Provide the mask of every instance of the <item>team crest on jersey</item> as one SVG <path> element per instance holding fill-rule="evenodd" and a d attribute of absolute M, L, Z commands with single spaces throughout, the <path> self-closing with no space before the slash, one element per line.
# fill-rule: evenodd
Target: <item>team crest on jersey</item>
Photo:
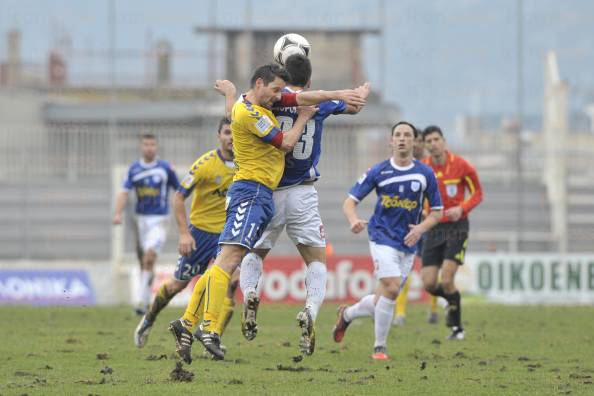
<path fill-rule="evenodd" d="M 412 181 L 411 184 L 411 189 L 414 193 L 415 192 L 419 191 L 421 187 L 421 183 L 417 181 Z"/>
<path fill-rule="evenodd" d="M 216 184 L 220 184 L 222 180 L 221 176 L 216 176 L 214 180 Z"/>
<path fill-rule="evenodd" d="M 154 183 L 159 183 L 161 179 L 160 178 L 158 175 L 154 175 L 153 178 Z"/>
<path fill-rule="evenodd" d="M 259 132 L 264 133 L 273 126 L 271 120 L 266 116 L 262 116 L 255 125 Z"/>
<path fill-rule="evenodd" d="M 458 191 L 458 186 L 455 184 L 450 184 L 446 185 L 446 194 L 450 197 L 455 197 Z"/>

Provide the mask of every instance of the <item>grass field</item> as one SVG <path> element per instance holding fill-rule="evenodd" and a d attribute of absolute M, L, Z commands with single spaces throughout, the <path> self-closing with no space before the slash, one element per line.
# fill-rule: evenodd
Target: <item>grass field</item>
<path fill-rule="evenodd" d="M 38 308 L 0 307 L 0 395 L 153 395 L 175 394 L 318 395 L 549 395 L 594 395 L 594 308 L 509 307 L 488 305 L 472 305 L 465 308 L 467 341 L 445 341 L 446 327 L 425 324 L 425 307 L 411 306 L 405 328 L 393 328 L 389 341 L 390 362 L 374 362 L 369 358 L 373 340 L 373 329 L 370 319 L 351 325 L 342 344 L 334 344 L 330 338 L 335 306 L 324 306 L 318 320 L 316 354 L 295 364 L 292 358 L 297 354 L 297 330 L 294 319 L 298 307 L 262 306 L 260 314 L 260 334 L 250 343 L 240 337 L 237 311 L 223 340 L 229 349 L 226 362 L 214 362 L 199 358 L 201 351 L 195 343 L 195 359 L 192 365 L 183 367 L 195 375 L 191 382 L 174 381 L 169 377 L 176 364 L 173 341 L 166 329 L 167 323 L 182 311 L 178 308 L 167 309 L 159 319 L 145 348 L 139 351 L 132 343 L 132 333 L 138 320 L 127 307 L 105 308 Z"/>

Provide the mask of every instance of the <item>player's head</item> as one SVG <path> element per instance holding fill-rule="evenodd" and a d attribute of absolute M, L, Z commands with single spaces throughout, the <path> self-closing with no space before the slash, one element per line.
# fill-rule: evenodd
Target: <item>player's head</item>
<path fill-rule="evenodd" d="M 150 133 L 143 133 L 140 137 L 140 146 L 143 159 L 147 162 L 152 162 L 155 158 L 157 154 L 157 139 L 155 135 Z"/>
<path fill-rule="evenodd" d="M 406 121 L 400 121 L 393 126 L 391 130 L 391 144 L 394 154 L 401 157 L 412 156 L 414 143 L 414 139 L 418 136 L 418 132 L 416 128 L 413 124 Z"/>
<path fill-rule="evenodd" d="M 258 102 L 257 104 L 270 109 L 274 103 L 280 101 L 282 90 L 290 80 L 290 76 L 286 69 L 281 66 L 274 64 L 267 64 L 256 69 L 251 79 L 251 88 Z"/>
<path fill-rule="evenodd" d="M 424 129 L 423 134 L 423 140 L 426 148 L 429 152 L 431 156 L 436 157 L 440 157 L 444 154 L 446 145 L 444 136 L 441 128 L 435 125 L 430 125 Z"/>
<path fill-rule="evenodd" d="M 312 72 L 312 68 L 310 60 L 305 56 L 300 54 L 296 54 L 288 57 L 285 63 L 285 68 L 289 73 L 291 77 L 289 83 L 294 86 L 304 88 L 308 88 L 310 84 L 311 76 Z"/>
<path fill-rule="evenodd" d="M 233 150 L 232 142 L 233 142 L 231 129 L 230 126 L 230 122 L 227 118 L 223 118 L 219 121 L 218 130 L 218 137 L 222 150 L 227 152 L 227 154 L 232 155 L 232 148 Z"/>
<path fill-rule="evenodd" d="M 413 156 L 414 158 L 419 160 L 423 158 L 424 156 L 425 147 L 424 143 L 423 136 L 421 133 L 417 133 L 417 134 L 414 140 L 413 152 Z"/>

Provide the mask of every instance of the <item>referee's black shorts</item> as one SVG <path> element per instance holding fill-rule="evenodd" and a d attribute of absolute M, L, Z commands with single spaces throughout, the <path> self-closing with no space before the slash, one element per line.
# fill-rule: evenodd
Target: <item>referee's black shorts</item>
<path fill-rule="evenodd" d="M 422 254 L 422 266 L 441 266 L 444 260 L 452 260 L 456 262 L 460 265 L 463 265 L 468 242 L 469 224 L 468 219 L 467 218 L 454 222 L 440 223 L 430 230 L 425 236 L 423 243 Z"/>

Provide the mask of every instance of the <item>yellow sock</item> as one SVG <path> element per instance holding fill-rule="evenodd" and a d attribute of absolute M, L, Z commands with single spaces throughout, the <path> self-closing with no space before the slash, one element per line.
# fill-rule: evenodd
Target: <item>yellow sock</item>
<path fill-rule="evenodd" d="M 218 319 L 220 315 L 229 284 L 230 279 L 230 275 L 218 266 L 213 266 L 210 270 L 206 282 L 207 282 L 203 324 L 203 330 L 208 331 L 216 331 L 217 327 Z"/>
<path fill-rule="evenodd" d="M 227 326 L 230 321 L 234 311 L 234 306 L 235 304 L 233 300 L 228 297 L 225 297 L 218 320 L 217 325 L 214 331 L 221 336 L 222 336 Z"/>
<path fill-rule="evenodd" d="M 409 283 L 411 282 L 406 281 L 403 288 L 401 290 L 396 300 L 396 304 L 395 311 L 396 316 L 405 316 L 406 314 L 406 310 L 408 298 Z"/>
<path fill-rule="evenodd" d="M 432 313 L 437 313 L 438 304 L 437 301 L 438 298 L 435 296 L 431 296 L 431 308 L 430 308 Z"/>
<path fill-rule="evenodd" d="M 193 292 L 182 319 L 187 329 L 193 333 L 195 326 L 203 319 L 204 299 L 206 290 L 207 278 L 209 271 L 208 269 L 198 280 L 194 288 Z"/>

